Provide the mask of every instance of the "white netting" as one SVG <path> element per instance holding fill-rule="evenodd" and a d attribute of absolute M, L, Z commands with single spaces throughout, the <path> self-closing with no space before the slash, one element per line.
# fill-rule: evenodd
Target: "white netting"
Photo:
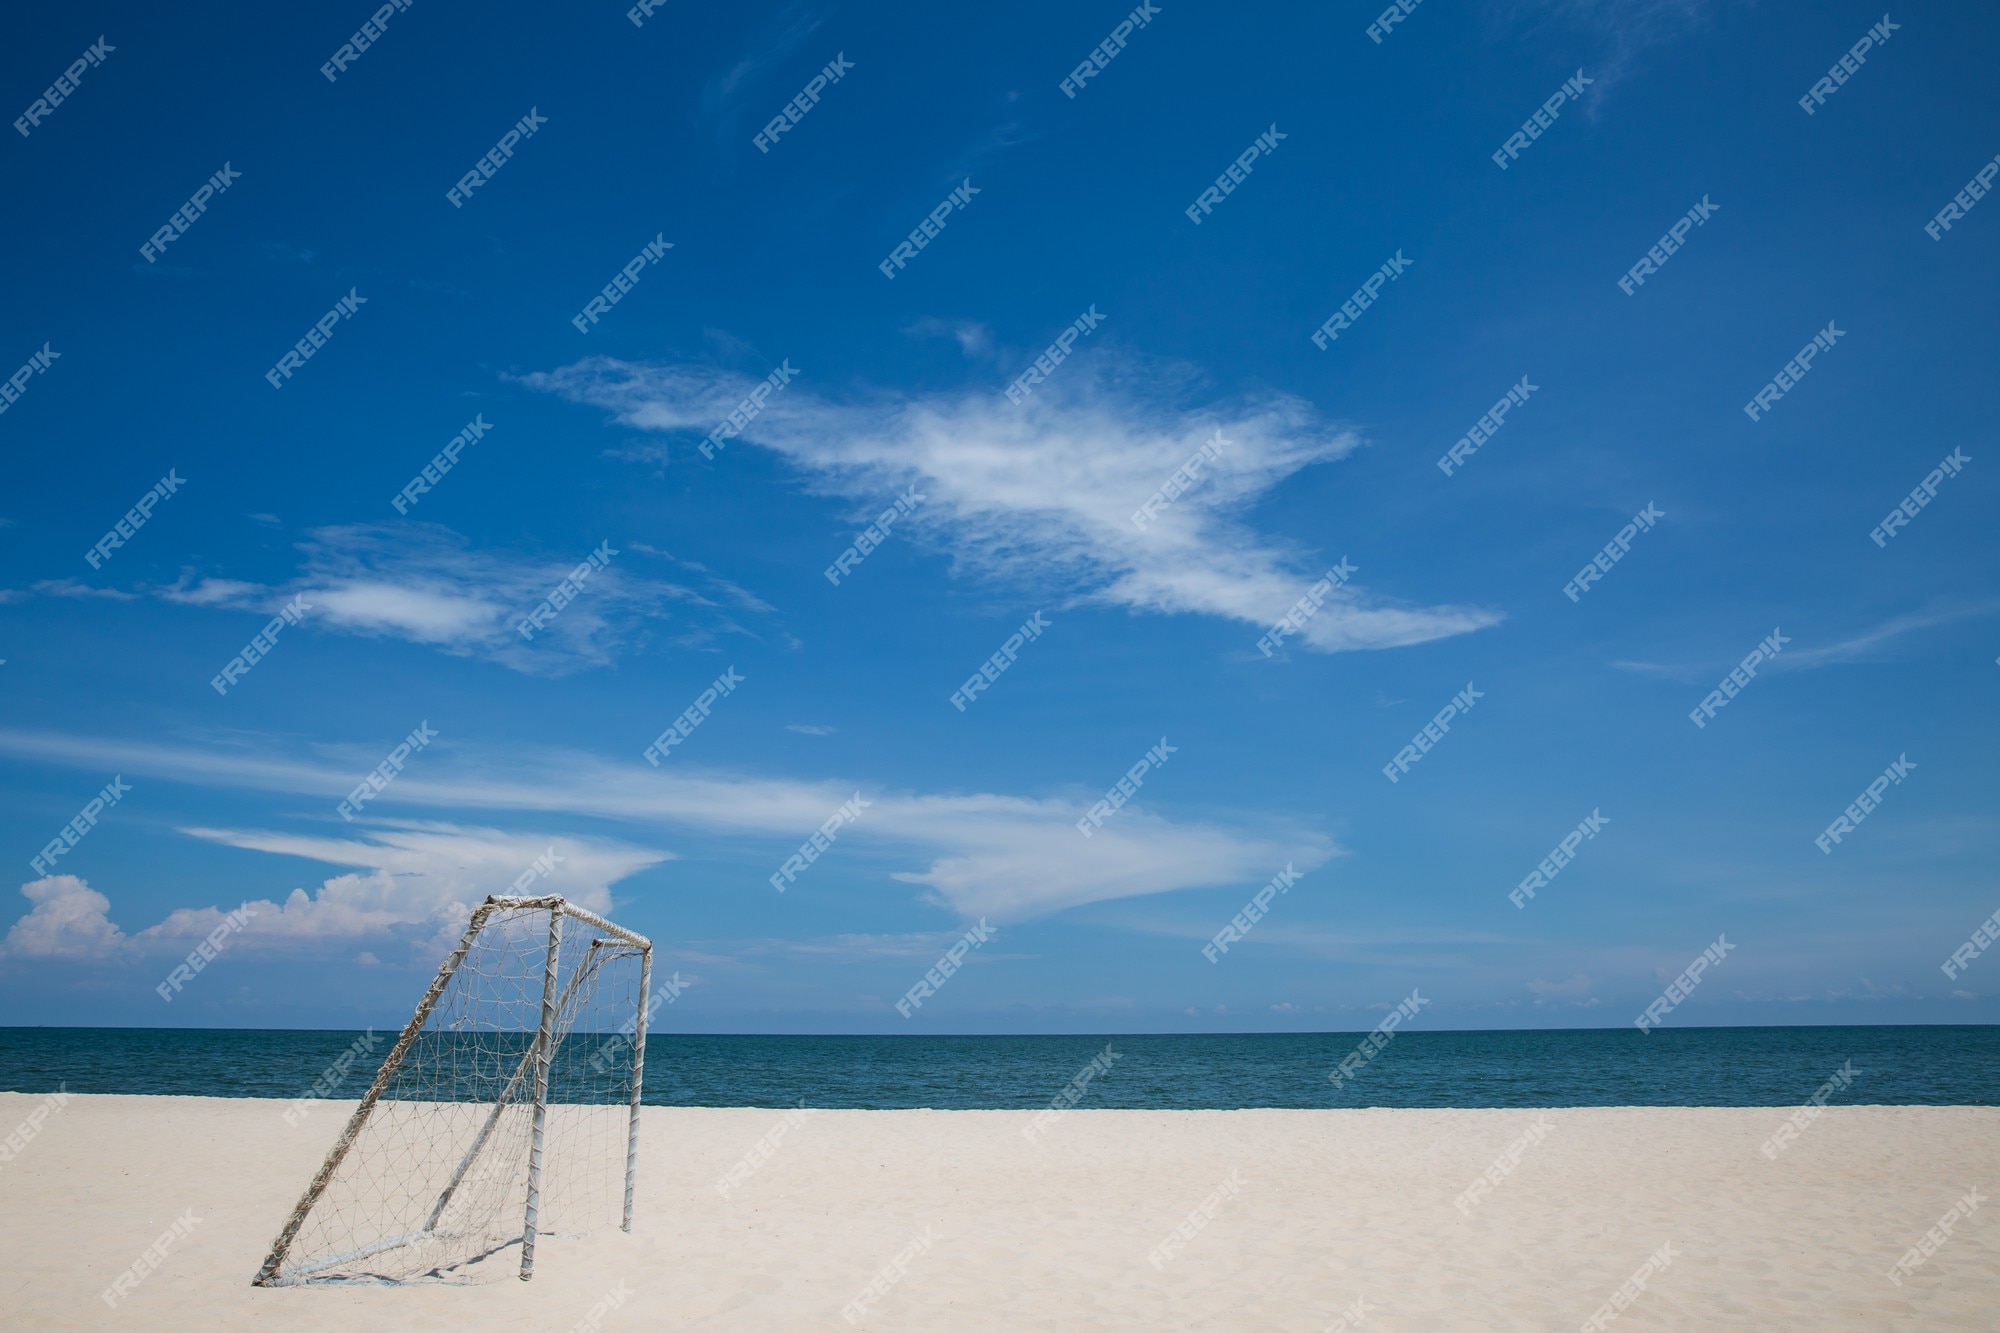
<path fill-rule="evenodd" d="M 538 1085 L 545 1082 L 542 1168 L 534 1221 L 538 1240 L 619 1226 L 625 1203 L 628 1129 L 643 951 L 553 906 L 495 907 L 475 931 L 430 1011 L 396 1065 L 344 1154 L 336 1145 L 334 1169 L 287 1241 L 283 1234 L 260 1281 L 401 1280 L 448 1273 L 459 1279 L 528 1272 L 520 1257 L 529 1216 L 530 1168 Z M 554 1010 L 546 1062 L 537 1059 L 545 996 Z M 552 922 L 560 929 L 553 980 L 548 975 Z"/>

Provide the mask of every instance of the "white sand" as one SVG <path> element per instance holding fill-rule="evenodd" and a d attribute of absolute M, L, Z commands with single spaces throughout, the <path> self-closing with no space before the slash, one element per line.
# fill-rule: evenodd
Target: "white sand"
<path fill-rule="evenodd" d="M 1554 1127 L 1467 1218 L 1452 1201 L 1535 1121 L 1536 1112 L 1380 1110 L 1178 1112 L 1074 1111 L 1036 1145 L 1022 1139 L 1029 1112 L 819 1111 L 790 1131 L 774 1157 L 727 1201 L 713 1184 L 784 1115 L 774 1110 L 647 1109 L 636 1233 L 545 1243 L 533 1283 L 256 1289 L 248 1281 L 351 1103 L 327 1103 L 295 1130 L 276 1101 L 75 1095 L 0 1172 L 0 1326 L 33 1328 L 571 1329 L 622 1282 L 633 1295 L 601 1328 L 848 1329 L 840 1311 L 926 1227 L 934 1241 L 857 1326 L 876 1329 L 1325 1329 L 1361 1299 L 1368 1329 L 1575 1329 L 1665 1243 L 1675 1256 L 1615 1324 L 1616 1328 L 2000 1328 L 2000 1204 L 1981 1207 L 1899 1288 L 1886 1273 L 1970 1187 L 2000 1191 L 2000 1109 L 1846 1108 L 1831 1110 L 1773 1163 L 1757 1150 L 1787 1114 L 1777 1109 L 1589 1109 L 1545 1112 Z M 98 1294 L 187 1209 L 202 1221 L 115 1312 Z M 1147 1255 L 1235 1172 L 1242 1186 L 1160 1271 Z M 0 1093 L 0 1136 L 42 1100 Z"/>

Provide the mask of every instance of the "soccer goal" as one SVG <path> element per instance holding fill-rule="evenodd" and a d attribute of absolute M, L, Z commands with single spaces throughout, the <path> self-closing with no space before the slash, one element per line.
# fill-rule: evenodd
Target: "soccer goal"
<path fill-rule="evenodd" d="M 477 909 L 278 1236 L 254 1281 L 264 1286 L 324 1281 L 403 1281 L 426 1276 L 473 1277 L 503 1269 L 511 1246 L 520 1246 L 519 1278 L 532 1278 L 538 1238 L 585 1233 L 616 1221 L 630 1231 L 652 956 L 651 941 L 559 897 L 489 897 Z"/>

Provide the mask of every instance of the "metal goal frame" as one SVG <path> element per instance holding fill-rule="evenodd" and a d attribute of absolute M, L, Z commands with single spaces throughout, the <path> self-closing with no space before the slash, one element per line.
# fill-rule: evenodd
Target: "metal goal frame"
<path fill-rule="evenodd" d="M 631 1232 L 653 942 L 557 895 L 534 897 L 489 896 L 473 912 L 463 936 L 445 960 L 327 1157 L 286 1221 L 252 1283 L 259 1286 L 289 1285 L 309 1280 L 311 1272 L 284 1272 L 285 1259 L 305 1220 L 334 1177 L 481 930 L 497 911 L 548 909 L 550 922 L 537 1035 L 478 1137 L 431 1212 L 433 1226 L 518 1087 L 531 1073 L 534 1103 L 525 1214 L 523 1219 L 521 1281 L 532 1279 L 540 1209 L 549 1070 L 557 1016 L 588 969 L 579 969 L 561 998 L 557 993 L 557 967 L 565 919 L 572 919 L 602 934 L 589 947 L 640 954 L 640 975 L 633 1049 L 621 1230 Z M 315 1264 L 317 1270 L 414 1240 L 413 1235 L 380 1241 L 363 1251 Z"/>

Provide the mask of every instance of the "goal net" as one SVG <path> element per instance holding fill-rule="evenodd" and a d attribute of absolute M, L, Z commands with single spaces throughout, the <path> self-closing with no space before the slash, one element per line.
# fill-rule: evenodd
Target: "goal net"
<path fill-rule="evenodd" d="M 470 1278 L 508 1270 L 518 1245 L 520 1278 L 531 1278 L 538 1238 L 581 1234 L 615 1223 L 630 1231 L 652 943 L 558 897 L 491 897 L 479 906 L 277 1239 L 254 1282 L 260 1286 L 326 1281 L 401 1281 L 428 1276 Z"/>

